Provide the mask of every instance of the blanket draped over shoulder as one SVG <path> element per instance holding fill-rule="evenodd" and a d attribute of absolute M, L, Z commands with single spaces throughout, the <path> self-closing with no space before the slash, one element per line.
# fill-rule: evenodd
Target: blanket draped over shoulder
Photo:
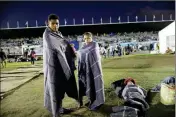
<path fill-rule="evenodd" d="M 75 99 L 78 100 L 78 94 L 74 72 L 72 64 L 72 59 L 74 59 L 75 58 L 74 53 L 69 43 L 65 40 L 64 40 L 63 36 L 59 33 L 52 32 L 50 28 L 46 28 L 46 29 L 43 35 L 43 56 L 44 76 L 44 105 L 53 115 L 53 117 L 57 116 L 59 114 L 59 110 L 61 107 L 62 100 L 64 97 L 65 93 L 70 97 Z"/>
<path fill-rule="evenodd" d="M 91 42 L 90 44 L 86 45 L 85 44 L 79 52 L 78 63 L 78 69 L 79 87 L 79 97 L 82 98 L 83 96 L 87 96 L 89 99 L 90 103 L 89 107 L 91 111 L 92 110 L 101 105 L 104 104 L 105 100 L 104 89 L 103 74 L 102 75 L 101 59 L 99 49 L 99 47 L 97 43 L 95 42 Z"/>

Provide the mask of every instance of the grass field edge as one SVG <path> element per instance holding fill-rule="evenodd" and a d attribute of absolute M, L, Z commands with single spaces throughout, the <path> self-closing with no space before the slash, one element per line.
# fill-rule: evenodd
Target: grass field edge
<path fill-rule="evenodd" d="M 20 88 L 31 81 L 41 76 L 43 73 L 40 72 L 38 73 L 34 76 L 30 78 L 30 79 L 16 87 L 6 92 L 1 94 L 0 96 L 0 100 L 6 99 L 4 98 L 7 97 L 9 95 L 13 94 L 15 90 L 19 89 Z"/>

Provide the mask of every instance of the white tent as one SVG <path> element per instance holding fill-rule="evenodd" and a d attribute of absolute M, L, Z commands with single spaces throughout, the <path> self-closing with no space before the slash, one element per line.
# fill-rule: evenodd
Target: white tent
<path fill-rule="evenodd" d="M 160 50 L 159 50 L 161 54 L 164 54 L 166 51 L 168 47 L 173 51 L 175 51 L 175 21 L 173 22 L 169 25 L 160 31 L 159 32 L 158 36 L 159 34 L 159 42 Z"/>

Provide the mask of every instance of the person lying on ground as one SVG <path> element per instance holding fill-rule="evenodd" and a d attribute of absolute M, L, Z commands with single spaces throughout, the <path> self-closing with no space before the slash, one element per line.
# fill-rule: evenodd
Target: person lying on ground
<path fill-rule="evenodd" d="M 122 108 L 117 107 L 113 107 L 113 108 L 117 108 L 121 109 L 125 111 L 127 109 L 126 107 L 131 107 L 130 109 L 131 111 L 128 112 L 135 111 L 137 110 L 138 114 L 138 116 L 145 116 L 146 111 L 149 109 L 149 105 L 147 101 L 147 91 L 143 88 L 136 84 L 135 80 L 131 78 L 125 78 L 127 79 L 122 79 L 114 82 L 113 81 L 112 86 L 115 90 L 115 94 L 116 93 L 118 97 L 123 98 L 125 102 L 123 107 L 122 105 Z M 115 109 L 116 111 L 114 112 L 118 112 L 120 110 L 116 109 Z M 117 117 L 121 117 L 119 114 Z M 125 114 L 130 114 L 126 111 L 127 113 Z M 132 108 L 133 108 L 132 110 L 131 109 Z M 114 115 L 113 117 L 115 117 Z M 124 107 L 125 106 L 125 109 Z"/>

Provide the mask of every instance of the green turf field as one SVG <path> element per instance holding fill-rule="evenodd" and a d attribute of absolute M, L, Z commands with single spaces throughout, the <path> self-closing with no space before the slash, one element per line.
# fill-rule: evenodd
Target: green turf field
<path fill-rule="evenodd" d="M 31 66 L 31 63 L 29 62 L 15 62 L 11 63 L 7 63 L 5 68 L 1 68 L 2 73 L 3 71 L 7 71 L 14 70 L 21 67 Z M 41 61 L 36 61 L 36 64 L 40 64 L 43 62 Z"/>
<path fill-rule="evenodd" d="M 110 86 L 113 81 L 129 76 L 135 79 L 139 85 L 147 89 L 154 87 L 158 83 L 164 78 L 171 75 L 174 75 L 175 68 L 174 63 L 174 55 L 139 55 L 137 56 L 128 56 L 121 58 L 117 58 L 103 59 L 102 62 L 103 71 L 105 87 L 106 102 L 104 106 L 98 111 L 92 112 L 84 108 L 79 109 L 73 113 L 69 115 L 64 115 L 64 117 L 68 117 L 72 116 L 79 117 L 105 117 L 109 116 L 109 109 L 111 106 L 122 105 L 124 101 L 120 99 L 115 95 L 114 90 L 112 90 Z M 43 107 L 43 87 L 44 89 L 43 80 L 43 76 L 38 77 L 40 78 L 35 79 L 14 92 L 14 93 L 8 96 L 1 101 L 1 111 L 0 116 L 3 117 L 51 117 L 50 113 Z M 175 110 L 174 106 L 164 106 L 160 103 L 159 96 L 155 96 L 153 100 L 150 109 L 147 114 L 147 117 L 175 117 Z M 63 103 L 64 107 L 75 107 L 77 106 L 75 101 L 67 97 L 66 96 Z"/>
<path fill-rule="evenodd" d="M 1 71 L 7 71 L 16 69 L 20 67 L 27 66 L 31 65 L 30 62 L 15 62 L 13 63 L 7 63 L 5 68 L 1 68 Z"/>

